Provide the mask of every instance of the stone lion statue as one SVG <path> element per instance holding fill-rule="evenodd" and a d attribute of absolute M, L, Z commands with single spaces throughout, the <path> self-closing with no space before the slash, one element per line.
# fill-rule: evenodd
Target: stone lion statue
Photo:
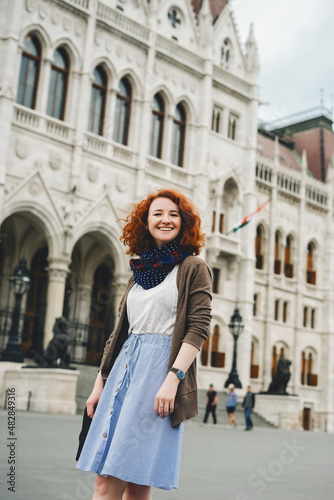
<path fill-rule="evenodd" d="M 274 376 L 267 392 L 269 394 L 288 395 L 286 389 L 291 376 L 290 369 L 291 361 L 282 357 L 279 359 L 276 372 Z"/>
<path fill-rule="evenodd" d="M 67 319 L 65 317 L 61 316 L 62 317 L 56 318 L 53 330 L 54 335 L 43 354 L 43 357 L 45 361 L 45 366 L 50 367 L 55 367 L 66 368 L 69 366 L 70 358 L 69 354 L 67 353 L 67 349 L 69 341 L 69 327 Z"/>

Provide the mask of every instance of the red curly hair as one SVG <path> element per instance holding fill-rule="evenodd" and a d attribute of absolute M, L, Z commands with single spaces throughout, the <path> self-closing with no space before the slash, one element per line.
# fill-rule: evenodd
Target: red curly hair
<path fill-rule="evenodd" d="M 159 198 L 168 198 L 178 206 L 181 218 L 180 245 L 183 252 L 198 255 L 201 247 L 205 245 L 205 235 L 201 230 L 201 220 L 199 215 L 192 203 L 183 194 L 171 189 L 161 189 L 155 194 L 151 194 L 145 199 L 138 203 L 126 218 L 122 236 L 120 238 L 123 244 L 129 247 L 126 253 L 133 255 L 141 255 L 144 251 L 155 247 L 154 241 L 146 229 L 149 209 L 153 201 Z"/>

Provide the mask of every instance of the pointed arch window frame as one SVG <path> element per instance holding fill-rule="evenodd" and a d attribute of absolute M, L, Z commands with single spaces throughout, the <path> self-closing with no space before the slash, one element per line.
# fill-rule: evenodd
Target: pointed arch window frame
<path fill-rule="evenodd" d="M 184 166 L 185 146 L 186 135 L 187 117 L 187 113 L 184 104 L 180 102 L 176 105 L 173 120 L 172 144 L 171 147 L 171 163 L 182 168 Z M 181 116 L 179 120 L 177 117 L 177 112 L 179 112 Z"/>
<path fill-rule="evenodd" d="M 133 91 L 132 86 L 128 78 L 129 77 L 124 76 L 119 82 L 118 90 L 116 96 L 115 114 L 114 121 L 114 127 L 113 138 L 114 142 L 121 144 L 128 147 L 131 118 Z M 126 92 L 122 93 L 122 89 L 121 85 L 124 85 Z"/>
<path fill-rule="evenodd" d="M 41 63 L 42 55 L 42 49 L 40 41 L 38 37 L 35 33 L 31 32 L 26 35 L 24 39 L 24 44 L 29 37 L 35 46 L 36 50 L 39 54 L 36 56 L 23 49 L 21 59 L 17 97 L 16 102 L 21 105 L 27 107 L 31 109 L 35 109 L 36 105 L 37 96 L 40 72 Z M 26 92 L 28 88 L 28 82 L 31 77 L 33 71 L 34 71 L 33 82 L 33 89 L 31 101 L 30 106 L 26 101 Z M 36 65 L 35 72 L 32 65 L 34 61 Z M 24 70 L 24 68 L 24 62 L 26 66 Z M 21 81 L 23 76 L 23 82 Z"/>
<path fill-rule="evenodd" d="M 57 52 L 60 54 L 67 67 L 63 68 L 61 66 L 57 66 L 55 61 L 52 62 L 48 96 L 47 111 L 48 116 L 50 116 L 59 120 L 64 121 L 66 107 L 70 69 L 70 57 L 64 46 L 58 46 L 54 52 L 54 59 Z M 56 96 L 60 84 L 62 87 L 60 93 L 62 95 Z"/>
<path fill-rule="evenodd" d="M 163 150 L 163 141 L 165 121 L 166 112 L 166 108 L 165 101 L 160 93 L 156 93 L 153 98 L 152 108 L 151 125 L 150 148 L 149 154 L 154 157 L 161 159 Z M 155 98 L 157 101 L 161 109 L 155 109 L 154 105 Z"/>
<path fill-rule="evenodd" d="M 96 83 L 95 78 L 92 84 L 91 97 L 89 116 L 88 130 L 92 133 L 103 136 L 104 128 L 104 121 L 106 109 L 107 94 L 108 84 L 108 77 L 106 72 L 101 64 L 95 67 L 93 74 L 97 71 L 102 74 L 105 81 L 104 85 Z M 100 104 L 97 101 L 100 94 L 102 97 Z M 95 109 L 99 107 L 101 109 Z"/>

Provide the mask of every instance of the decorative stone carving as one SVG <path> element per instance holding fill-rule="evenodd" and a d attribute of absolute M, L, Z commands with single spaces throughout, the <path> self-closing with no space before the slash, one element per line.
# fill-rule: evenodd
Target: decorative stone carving
<path fill-rule="evenodd" d="M 43 21 L 46 18 L 47 14 L 46 10 L 44 9 L 42 5 L 39 5 L 38 12 L 39 16 Z"/>
<path fill-rule="evenodd" d="M 25 4 L 26 6 L 26 10 L 30 13 L 32 13 L 35 9 L 35 7 L 36 5 L 34 0 L 26 0 Z"/>
<path fill-rule="evenodd" d="M 49 166 L 54 170 L 60 170 L 61 166 L 61 156 L 55 151 L 51 151 L 49 155 Z"/>
<path fill-rule="evenodd" d="M 15 146 L 15 150 L 16 154 L 20 159 L 24 159 L 27 157 L 28 153 L 28 148 L 25 141 L 21 138 L 17 138 L 16 141 Z"/>
<path fill-rule="evenodd" d="M 51 20 L 52 24 L 56 25 L 58 24 L 60 20 L 60 16 L 59 12 L 55 9 L 54 9 L 51 14 Z"/>
<path fill-rule="evenodd" d="M 110 212 L 110 206 L 106 203 L 104 203 L 100 206 L 99 211 L 101 216 L 103 217 L 107 217 Z"/>
<path fill-rule="evenodd" d="M 71 27 L 71 21 L 70 19 L 65 17 L 63 20 L 63 27 L 65 31 L 69 31 Z"/>
<path fill-rule="evenodd" d="M 124 176 L 120 174 L 117 174 L 116 179 L 116 187 L 119 192 L 125 192 L 127 188 L 127 178 Z"/>
<path fill-rule="evenodd" d="M 41 191 L 42 187 L 40 182 L 35 178 L 29 183 L 28 188 L 29 193 L 33 196 L 37 196 Z"/>
<path fill-rule="evenodd" d="M 111 52 L 113 47 L 113 42 L 111 40 L 107 39 L 106 38 L 105 44 L 106 50 L 109 52 Z"/>
<path fill-rule="evenodd" d="M 123 55 L 123 47 L 121 45 L 117 45 L 116 48 L 116 54 L 119 58 L 120 57 Z"/>
<path fill-rule="evenodd" d="M 87 175 L 90 182 L 94 183 L 98 180 L 99 172 L 99 168 L 96 166 L 92 164 L 88 164 L 87 171 Z"/>
<path fill-rule="evenodd" d="M 83 28 L 81 24 L 82 23 L 76 23 L 75 28 L 75 35 L 79 37 L 81 37 L 83 34 Z"/>
<path fill-rule="evenodd" d="M 101 45 L 101 41 L 102 39 L 100 35 L 101 34 L 95 33 L 94 42 L 96 46 L 100 46 Z"/>

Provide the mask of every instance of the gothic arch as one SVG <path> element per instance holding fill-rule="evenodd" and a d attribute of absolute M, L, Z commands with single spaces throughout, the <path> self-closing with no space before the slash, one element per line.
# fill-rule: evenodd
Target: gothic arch
<path fill-rule="evenodd" d="M 60 47 L 64 48 L 68 55 L 70 60 L 70 71 L 71 73 L 82 70 L 82 60 L 79 51 L 75 45 L 70 39 L 66 38 L 61 38 L 56 40 L 52 44 L 52 52 L 56 51 Z"/>
<path fill-rule="evenodd" d="M 42 56 L 43 58 L 52 45 L 52 43 L 49 35 L 42 25 L 35 23 L 25 27 L 20 34 L 19 43 L 19 47 L 23 47 L 25 37 L 30 33 L 35 34 L 40 42 L 42 47 Z"/>
<path fill-rule="evenodd" d="M 22 214 L 41 230 L 41 231 L 45 236 L 49 250 L 49 257 L 52 258 L 58 257 L 62 254 L 64 239 L 64 228 L 60 222 L 49 210 L 46 206 L 42 206 L 35 200 L 33 201 L 16 201 L 4 205 L 3 210 L 3 221 L 16 214 Z"/>

